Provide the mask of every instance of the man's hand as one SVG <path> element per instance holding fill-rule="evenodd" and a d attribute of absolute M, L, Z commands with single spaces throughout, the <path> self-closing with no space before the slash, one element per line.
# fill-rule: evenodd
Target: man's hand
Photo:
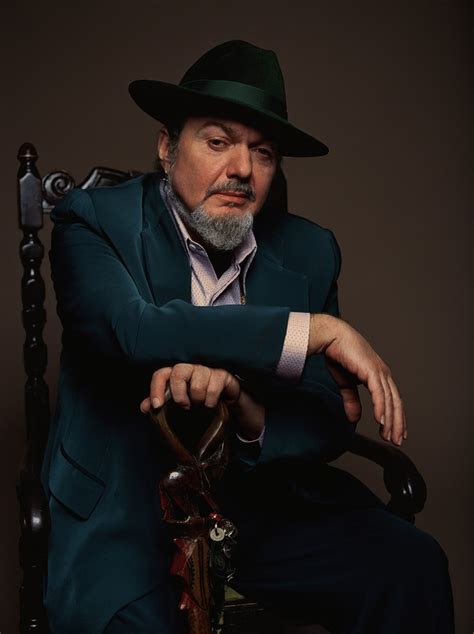
<path fill-rule="evenodd" d="M 397 387 L 391 375 L 390 369 L 373 349 L 364 337 L 343 320 L 326 314 L 311 314 L 311 321 L 308 354 L 325 353 L 328 368 L 340 387 L 347 418 L 355 423 L 360 417 L 361 407 L 356 385 L 360 383 L 365 385 L 371 394 L 375 418 L 382 426 L 379 431 L 382 438 L 400 445 L 406 436 L 406 421 L 401 398 Z"/>
<path fill-rule="evenodd" d="M 237 378 L 226 370 L 198 365 L 179 363 L 172 367 L 165 367 L 153 372 L 150 388 L 150 395 L 141 402 L 140 409 L 143 413 L 148 413 L 152 404 L 155 408 L 163 406 L 165 398 L 165 393 L 168 381 L 173 401 L 185 409 L 190 409 L 192 403 L 205 405 L 210 408 L 216 407 L 219 400 L 223 399 L 232 411 L 234 419 L 237 424 L 237 432 L 250 440 L 258 438 L 264 426 L 264 407 L 242 389 Z"/>

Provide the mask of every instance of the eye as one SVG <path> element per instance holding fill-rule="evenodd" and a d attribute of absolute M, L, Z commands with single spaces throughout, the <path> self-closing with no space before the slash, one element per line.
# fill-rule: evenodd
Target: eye
<path fill-rule="evenodd" d="M 273 160 L 274 156 L 274 154 L 272 150 L 264 146 L 260 146 L 256 148 L 256 150 L 260 157 L 264 159 L 269 161 Z"/>
<path fill-rule="evenodd" d="M 226 141 L 222 139 L 218 138 L 212 138 L 208 140 L 208 142 L 209 146 L 213 149 L 218 150 L 224 149 L 226 145 Z"/>

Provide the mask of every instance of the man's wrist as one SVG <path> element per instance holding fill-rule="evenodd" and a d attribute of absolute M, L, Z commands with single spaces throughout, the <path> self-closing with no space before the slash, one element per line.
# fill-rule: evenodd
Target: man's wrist
<path fill-rule="evenodd" d="M 265 427 L 262 431 L 246 431 L 239 428 L 236 432 L 237 437 L 244 442 L 254 442 L 260 439 L 263 434 Z"/>
<path fill-rule="evenodd" d="M 251 397 L 246 391 L 241 390 L 239 400 L 233 405 L 232 412 L 235 423 L 235 431 L 244 441 L 251 442 L 259 439 L 262 435 L 265 425 L 265 408 L 262 403 L 257 402 L 255 398 Z"/>
<path fill-rule="evenodd" d="M 324 352 L 325 349 L 337 338 L 338 328 L 340 320 L 337 318 L 331 315 L 323 313 L 312 313 L 310 317 L 310 332 L 307 356 Z"/>
<path fill-rule="evenodd" d="M 242 443 L 251 445 L 257 442 L 259 446 L 262 447 L 264 434 L 265 432 L 265 426 L 264 426 L 260 433 L 255 438 L 253 435 L 249 438 L 245 436 L 241 435 L 241 431 L 236 431 L 236 435 L 237 437 Z"/>

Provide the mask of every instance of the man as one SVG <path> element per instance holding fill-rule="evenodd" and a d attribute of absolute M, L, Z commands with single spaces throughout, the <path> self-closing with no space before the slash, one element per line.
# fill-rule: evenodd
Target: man
<path fill-rule="evenodd" d="M 155 81 L 133 81 L 129 91 L 139 107 L 166 124 L 159 135 L 158 152 L 163 172 L 147 174 L 120 187 L 71 192 L 53 212 L 52 271 L 64 333 L 58 402 L 44 463 L 43 480 L 50 497 L 51 530 L 46 599 L 51 631 L 63 634 L 179 633 L 183 624 L 176 609 L 178 588 L 168 573 L 172 550 L 157 494 L 157 484 L 167 459 L 146 414 L 152 405 L 162 406 L 167 382 L 174 401 L 185 409 L 198 402 L 212 408 L 220 397 L 229 401 L 236 429 L 234 460 L 220 494 L 225 512 L 239 525 L 236 588 L 306 622 L 321 622 L 333 633 L 453 632 L 452 600 L 446 555 L 432 537 L 387 512 L 384 504 L 353 476 L 326 464 L 348 448 L 361 411 L 356 385 L 359 381 L 369 389 L 383 439 L 399 445 L 407 433 L 403 405 L 388 367 L 360 334 L 338 317 L 337 284 L 341 256 L 332 232 L 266 204 L 283 156 L 325 155 L 327 146 L 288 123 L 283 80 L 275 54 L 241 41 L 230 41 L 209 50 L 187 72 L 178 86 Z"/>

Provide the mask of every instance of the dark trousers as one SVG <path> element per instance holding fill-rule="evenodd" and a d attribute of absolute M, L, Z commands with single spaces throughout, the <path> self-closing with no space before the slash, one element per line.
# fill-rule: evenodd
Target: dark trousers
<path fill-rule="evenodd" d="M 252 517 L 239 518 L 239 544 L 236 556 L 238 571 L 233 585 L 238 591 L 287 616 L 301 624 L 319 623 L 330 632 L 340 634 L 449 634 L 454 633 L 453 599 L 446 555 L 434 537 L 389 512 L 381 504 L 370 508 L 324 507 L 310 506 L 299 513 L 290 505 L 287 513 L 276 517 L 269 515 L 264 506 L 254 508 Z M 180 617 L 173 608 L 164 605 L 167 589 L 158 589 L 127 606 L 116 615 L 106 630 L 106 634 L 174 634 L 181 631 Z M 164 609 L 170 613 L 170 623 L 166 630 L 156 627 L 155 622 L 162 620 Z"/>

